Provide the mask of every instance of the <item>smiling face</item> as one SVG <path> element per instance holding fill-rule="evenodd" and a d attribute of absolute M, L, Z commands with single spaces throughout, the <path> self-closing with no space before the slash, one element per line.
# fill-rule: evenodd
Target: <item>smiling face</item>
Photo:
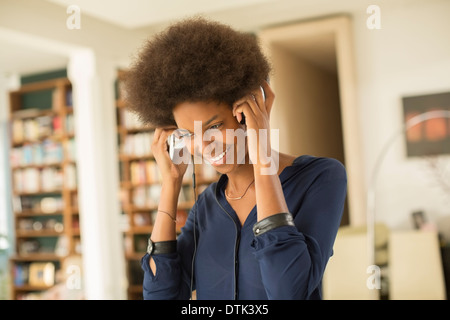
<path fill-rule="evenodd" d="M 183 134 L 188 146 L 189 152 L 198 156 L 202 156 L 204 160 L 213 165 L 218 172 L 223 173 L 229 173 L 238 166 L 244 163 L 248 163 L 248 156 L 246 144 L 246 140 L 244 137 L 242 127 L 233 115 L 230 107 L 226 103 L 208 102 L 184 102 L 176 106 L 173 111 L 174 118 L 177 126 Z"/>

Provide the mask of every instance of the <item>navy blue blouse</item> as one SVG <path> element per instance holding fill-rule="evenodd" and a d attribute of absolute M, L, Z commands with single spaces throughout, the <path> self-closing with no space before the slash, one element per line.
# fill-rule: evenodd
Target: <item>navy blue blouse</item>
<path fill-rule="evenodd" d="M 287 205 L 294 219 L 295 226 L 282 226 L 268 231 L 258 236 L 254 235 L 252 228 L 257 221 L 257 207 L 253 208 L 242 226 L 235 212 L 225 198 L 224 191 L 228 177 L 224 175 L 200 194 L 197 201 L 193 207 L 178 239 L 176 253 L 154 255 L 156 275 L 150 270 L 148 253 L 142 258 L 141 263 L 144 271 L 143 292 L 144 299 L 189 299 L 192 288 L 196 290 L 197 299 L 218 299 L 222 300 L 243 299 L 263 300 L 268 299 L 321 299 L 321 282 L 326 265 L 333 251 L 333 246 L 342 215 L 347 186 L 346 172 L 342 164 L 334 159 L 304 155 L 296 158 L 292 165 L 285 168 L 279 176 Z"/>

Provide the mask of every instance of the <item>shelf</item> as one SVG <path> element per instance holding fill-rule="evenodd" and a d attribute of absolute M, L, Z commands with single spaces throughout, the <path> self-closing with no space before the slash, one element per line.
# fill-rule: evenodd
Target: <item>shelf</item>
<path fill-rule="evenodd" d="M 26 145 L 42 143 L 46 140 L 50 140 L 56 142 L 62 143 L 66 140 L 70 140 L 74 136 L 72 134 L 68 134 L 64 135 L 54 134 L 56 135 L 52 135 L 39 137 L 34 140 L 23 140 L 19 142 L 17 141 L 13 141 L 12 143 L 12 147 L 18 147 Z"/>
<path fill-rule="evenodd" d="M 50 213 L 46 213 L 41 211 L 33 210 L 25 210 L 27 211 L 17 212 L 14 213 L 17 218 L 33 217 L 42 216 L 58 216 L 63 215 L 63 214 L 62 210 L 57 211 Z"/>
<path fill-rule="evenodd" d="M 119 160 L 126 162 L 136 161 L 145 160 L 154 160 L 154 156 L 150 154 L 149 155 L 137 156 L 128 155 L 120 154 L 119 156 Z"/>
<path fill-rule="evenodd" d="M 143 286 L 141 285 L 129 285 L 128 290 L 131 293 L 138 294 L 142 294 Z"/>
<path fill-rule="evenodd" d="M 152 131 L 155 129 L 151 127 L 132 128 L 127 128 L 123 126 L 118 126 L 117 130 L 118 130 L 119 133 L 126 134 L 131 134 L 147 132 Z"/>
<path fill-rule="evenodd" d="M 134 183 L 134 184 L 128 181 L 121 181 L 120 186 L 122 188 L 127 189 L 131 189 L 140 187 L 144 187 L 151 186 L 157 184 L 161 184 L 161 181 L 148 182 L 142 183 Z"/>
<path fill-rule="evenodd" d="M 143 206 L 143 207 L 131 205 L 124 206 L 121 208 L 125 210 L 123 211 L 138 212 L 147 212 L 154 211 L 158 209 L 157 205 L 153 206 Z M 180 210 L 184 210 L 191 209 L 194 204 L 194 200 L 191 201 L 183 202 L 178 203 L 178 209 Z"/>
<path fill-rule="evenodd" d="M 39 117 L 44 116 L 57 116 L 57 114 L 54 110 L 50 109 L 46 110 L 34 109 L 27 109 L 23 110 L 17 111 L 11 115 L 11 119 L 16 120 L 21 120 Z"/>
<path fill-rule="evenodd" d="M 119 96 L 115 103 L 117 117 L 118 153 L 117 157 L 119 164 L 121 181 L 120 182 L 120 199 L 122 212 L 126 215 L 128 227 L 123 233 L 126 251 L 125 256 L 128 268 L 134 270 L 136 262 L 140 261 L 145 252 L 141 252 L 148 237 L 153 232 L 152 217 L 148 215 L 157 210 L 160 197 L 156 195 L 159 189 L 153 186 L 161 187 L 161 183 L 158 179 L 156 163 L 148 163 L 147 161 L 156 161 L 151 153 L 141 156 L 136 155 L 151 152 L 148 148 L 154 128 L 148 127 L 140 127 L 139 120 L 128 112 L 125 100 L 120 96 L 121 82 L 127 71 L 119 71 L 117 77 L 118 82 Z M 177 209 L 181 211 L 189 211 L 195 203 L 194 194 L 192 190 L 193 182 L 188 173 L 182 184 L 180 199 L 187 200 L 177 203 Z M 129 300 L 138 297 L 142 297 L 142 285 L 136 283 L 136 274 L 129 271 L 127 276 L 129 281 L 128 292 Z M 207 171 L 203 171 L 202 165 L 198 164 L 195 168 L 197 186 L 211 184 L 218 179 L 203 179 L 201 172 L 205 172 L 205 177 L 209 177 Z M 143 214 L 142 221 L 148 224 L 142 225 L 133 225 L 139 213 Z M 179 235 L 184 224 L 184 218 L 181 222 L 176 224 L 176 231 Z M 137 206 L 133 203 L 154 204 L 150 206 Z M 142 161 L 147 163 L 136 163 Z"/>
<path fill-rule="evenodd" d="M 44 253 L 31 253 L 29 254 L 24 254 L 12 256 L 10 259 L 12 261 L 20 262 L 41 261 L 61 261 L 62 259 L 63 258 L 54 254 Z"/>
<path fill-rule="evenodd" d="M 141 187 L 145 187 L 154 185 L 158 185 L 162 183 L 162 181 L 147 182 L 139 183 L 132 183 L 129 181 L 121 181 L 120 183 L 120 187 L 124 189 L 131 189 Z M 208 185 L 217 181 L 216 179 L 205 179 L 199 178 L 201 179 L 196 179 L 196 184 L 199 185 Z M 182 185 L 184 186 L 189 185 L 187 186 L 192 186 L 193 182 L 192 179 L 190 179 L 182 181 Z"/>
<path fill-rule="evenodd" d="M 126 253 L 126 255 L 125 255 L 127 260 L 141 260 L 141 259 L 145 254 L 145 252 L 134 252 L 132 253 Z"/>
<path fill-rule="evenodd" d="M 65 166 L 66 165 L 76 165 L 76 162 L 72 160 L 63 160 L 63 161 L 51 163 L 34 164 L 30 164 L 18 166 L 14 166 L 10 168 L 13 170 L 17 170 L 31 168 L 42 169 L 50 167 L 57 167 L 61 168 Z"/>
<path fill-rule="evenodd" d="M 76 254 L 76 247 L 79 243 L 80 230 L 78 226 L 77 188 L 73 178 L 76 173 L 76 163 L 73 159 L 74 151 L 74 126 L 73 107 L 69 106 L 71 98 L 71 83 L 66 77 L 23 85 L 19 90 L 9 91 L 11 139 L 11 169 L 14 211 L 16 253 L 10 258 L 11 268 L 11 299 L 25 298 L 34 291 L 45 291 L 53 286 L 23 284 L 25 285 L 13 285 L 17 283 L 23 283 L 22 279 L 31 279 L 36 272 L 51 272 L 53 278 L 59 273 L 65 274 L 65 259 Z M 43 199 L 48 197 L 53 198 L 55 212 L 42 212 Z M 33 230 L 30 225 L 40 221 L 44 227 L 39 230 Z M 48 223 L 53 219 L 59 223 L 58 232 Z M 42 183 L 43 178 L 47 182 L 56 179 L 54 184 Z M 52 190 L 43 190 L 42 187 L 53 187 Z M 65 252 L 65 256 L 60 256 L 55 253 Z M 42 264 L 46 269 L 40 270 Z M 22 208 L 36 208 L 20 210 Z M 53 268 L 46 268 L 51 264 Z"/>
<path fill-rule="evenodd" d="M 46 237 L 58 237 L 62 235 L 64 235 L 64 231 L 60 232 L 47 230 L 42 230 L 38 231 L 32 230 L 16 230 L 16 237 L 19 238 L 27 238 Z"/>
<path fill-rule="evenodd" d="M 153 230 L 153 226 L 151 225 L 147 225 L 149 226 L 133 226 L 125 233 L 128 234 L 132 235 L 137 234 L 150 234 Z"/>
<path fill-rule="evenodd" d="M 116 101 L 116 107 L 119 108 L 126 108 L 126 103 L 123 99 L 119 99 L 117 100 Z"/>
<path fill-rule="evenodd" d="M 42 164 L 36 165 L 38 164 L 31 164 L 27 165 L 15 166 L 10 169 L 15 170 L 20 170 L 32 168 L 37 169 L 42 169 L 46 168 L 55 167 L 61 168 L 63 167 L 63 163 L 59 162 L 58 163 Z"/>
<path fill-rule="evenodd" d="M 68 78 L 60 78 L 56 79 L 41 81 L 22 85 L 18 90 L 16 90 L 12 91 L 11 94 L 20 94 L 51 89 L 55 89 L 56 87 L 63 86 L 61 87 L 70 86 L 71 84 Z"/>
<path fill-rule="evenodd" d="M 21 286 L 14 285 L 14 289 L 17 291 L 44 291 L 49 289 L 53 287 L 54 286 L 44 286 L 26 285 L 19 285 Z"/>
<path fill-rule="evenodd" d="M 72 214 L 77 215 L 75 214 L 79 214 L 79 208 L 77 207 L 72 207 L 70 210 Z"/>
<path fill-rule="evenodd" d="M 60 194 L 64 191 L 61 189 L 55 189 L 57 190 L 53 190 L 43 191 L 44 190 L 33 192 L 19 192 L 15 190 L 13 190 L 13 194 L 19 196 L 31 196 L 49 194 Z"/>

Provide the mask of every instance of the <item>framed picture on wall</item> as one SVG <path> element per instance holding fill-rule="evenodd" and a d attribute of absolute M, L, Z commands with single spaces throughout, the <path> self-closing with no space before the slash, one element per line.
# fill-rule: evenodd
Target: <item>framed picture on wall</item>
<path fill-rule="evenodd" d="M 429 156 L 445 154 L 450 154 L 450 118 L 434 118 L 420 123 L 410 128 L 405 133 L 407 154 L 408 157 Z M 416 116 L 426 112 L 441 110 L 450 111 L 450 92 L 416 96 L 402 97 L 403 102 L 404 120 L 405 122 Z"/>

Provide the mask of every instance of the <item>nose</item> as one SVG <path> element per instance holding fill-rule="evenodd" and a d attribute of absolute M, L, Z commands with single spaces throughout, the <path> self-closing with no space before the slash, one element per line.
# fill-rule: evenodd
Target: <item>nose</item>
<path fill-rule="evenodd" d="M 214 156 L 223 152 L 223 138 L 219 130 L 214 134 L 203 134 L 203 137 L 195 137 L 193 143 L 191 143 L 190 150 L 191 154 L 202 157 L 206 155 L 207 156 Z"/>

